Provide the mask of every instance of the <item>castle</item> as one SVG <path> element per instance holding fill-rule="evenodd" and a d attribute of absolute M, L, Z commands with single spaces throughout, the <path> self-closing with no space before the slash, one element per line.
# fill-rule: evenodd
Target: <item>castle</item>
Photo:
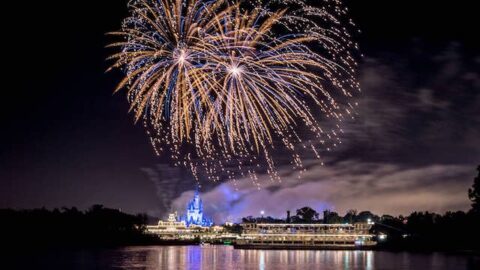
<path fill-rule="evenodd" d="M 213 225 L 213 221 L 204 216 L 203 209 L 203 203 L 199 195 L 199 194 L 198 190 L 196 190 L 193 198 L 187 205 L 187 211 L 186 215 L 182 219 L 186 224 L 189 228 L 192 225 L 200 226 L 205 227 L 209 227 Z"/>

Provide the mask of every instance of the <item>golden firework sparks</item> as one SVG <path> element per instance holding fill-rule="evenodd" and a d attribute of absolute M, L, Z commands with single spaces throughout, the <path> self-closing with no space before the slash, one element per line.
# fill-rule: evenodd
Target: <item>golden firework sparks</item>
<path fill-rule="evenodd" d="M 249 176 L 258 187 L 256 173 L 264 167 L 274 181 L 279 179 L 271 152 L 277 144 L 290 153 L 294 169 L 304 170 L 298 145 L 311 151 L 319 158 L 318 144 L 324 144 L 327 150 L 339 144 L 340 125 L 328 131 L 323 130 L 318 123 L 318 114 L 341 121 L 345 114 L 350 115 L 354 107 L 347 102 L 339 104 L 337 97 L 350 98 L 359 87 L 354 77 L 356 66 L 352 52 L 357 49 L 341 19 L 346 14 L 339 1 L 323 0 L 321 7 L 310 6 L 303 0 L 277 0 L 266 4 L 246 2 L 187 0 L 134 0 L 129 3 L 131 14 L 123 23 L 122 30 L 110 34 L 122 36 L 125 40 L 109 45 L 122 50 L 109 58 L 115 61 L 111 68 L 122 68 L 126 75 L 115 91 L 127 88 L 129 101 L 137 121 L 143 119 L 157 154 L 169 152 L 177 164 L 189 168 L 198 180 L 199 167 L 210 179 L 219 180 L 222 174 L 233 180 L 237 177 Z M 300 130 L 309 130 L 315 140 L 305 139 Z"/>

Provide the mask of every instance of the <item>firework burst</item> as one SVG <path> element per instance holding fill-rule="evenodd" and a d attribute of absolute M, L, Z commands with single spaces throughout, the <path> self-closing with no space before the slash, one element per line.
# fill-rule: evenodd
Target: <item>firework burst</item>
<path fill-rule="evenodd" d="M 120 52 L 110 56 L 115 61 L 111 68 L 122 68 L 126 75 L 116 90 L 127 88 L 129 102 L 137 120 L 142 119 L 157 153 L 169 152 L 177 164 L 190 168 L 196 178 L 203 173 L 213 180 L 224 178 L 233 180 L 248 175 L 258 187 L 256 173 L 263 170 L 274 180 L 280 180 L 276 172 L 272 151 L 277 148 L 289 153 L 294 169 L 304 170 L 300 155 L 310 148 L 317 158 L 323 148 L 328 150 L 340 143 L 338 135 L 342 131 L 339 125 L 328 130 L 322 129 L 318 122 L 323 117 L 334 118 L 337 122 L 353 112 L 353 106 L 347 101 L 359 87 L 354 77 L 356 64 L 351 54 L 357 49 L 343 22 L 345 11 L 338 1 L 323 0 L 321 7 L 312 7 L 302 0 L 281 0 L 265 3 L 189 0 L 134 0 L 130 2 L 131 16 L 124 21 L 122 30 L 110 34 L 123 36 L 125 40 L 109 45 L 122 48 Z"/>

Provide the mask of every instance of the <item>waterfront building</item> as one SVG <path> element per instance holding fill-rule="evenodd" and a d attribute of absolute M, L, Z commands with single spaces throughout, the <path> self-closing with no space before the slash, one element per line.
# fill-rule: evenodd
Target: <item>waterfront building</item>
<path fill-rule="evenodd" d="M 236 247 L 241 248 L 258 248 L 273 249 L 278 248 L 282 249 L 286 248 L 305 249 L 355 249 L 368 248 L 376 245 L 374 239 L 375 235 L 368 233 L 373 224 L 367 223 L 343 224 L 329 224 L 315 223 L 311 224 L 281 223 L 242 223 L 243 231 L 241 239 L 236 241 Z"/>
<path fill-rule="evenodd" d="M 171 213 L 166 221 L 160 220 L 157 225 L 150 225 L 146 227 L 152 232 L 164 231 L 173 232 L 177 232 L 186 231 L 187 227 L 184 221 L 178 221 L 177 218 L 177 214 L 175 213 Z"/>
<path fill-rule="evenodd" d="M 212 243 L 223 243 L 227 240 L 231 241 L 238 238 L 238 234 L 227 233 L 222 226 L 203 226 L 192 224 L 188 227 L 184 220 L 179 220 L 175 214 L 170 214 L 167 221 L 159 221 L 157 225 L 147 225 L 146 232 L 148 233 L 157 235 L 161 240 L 179 241 L 176 243 L 182 243 L 182 241 L 195 241 L 203 243 L 205 242 Z M 187 242 L 190 244 L 193 242 Z"/>

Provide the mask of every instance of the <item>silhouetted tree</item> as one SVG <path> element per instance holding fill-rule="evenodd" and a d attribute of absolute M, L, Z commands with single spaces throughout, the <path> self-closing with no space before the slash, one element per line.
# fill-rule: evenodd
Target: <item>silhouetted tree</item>
<path fill-rule="evenodd" d="M 478 174 L 476 178 L 474 180 L 474 184 L 473 182 L 472 188 L 469 189 L 468 192 L 469 199 L 472 201 L 472 212 L 479 214 L 480 212 L 480 164 L 477 168 Z"/>
<path fill-rule="evenodd" d="M 256 222 L 256 219 L 252 216 L 246 216 L 248 217 L 243 217 L 242 220 L 243 223 L 252 223 Z"/>
<path fill-rule="evenodd" d="M 357 210 L 353 209 L 350 210 L 349 209 L 343 219 L 344 222 L 347 223 L 353 223 L 356 219 L 357 214 Z"/>
<path fill-rule="evenodd" d="M 296 216 L 301 220 L 304 222 L 311 222 L 318 219 L 319 214 L 313 208 L 306 206 L 296 210 Z"/>
<path fill-rule="evenodd" d="M 329 210 L 325 210 L 323 214 L 323 217 L 324 223 L 330 224 L 334 224 L 341 223 L 343 222 L 343 218 L 339 216 L 339 214 L 335 212 Z"/>
<path fill-rule="evenodd" d="M 378 216 L 373 214 L 372 212 L 368 211 L 363 211 L 359 213 L 358 214 L 356 217 L 356 222 L 367 222 L 368 219 L 372 220 L 370 221 L 375 221 L 375 222 L 379 220 L 379 218 Z"/>
<path fill-rule="evenodd" d="M 256 217 L 250 216 L 246 216 L 248 217 L 243 217 L 242 220 L 243 223 L 283 223 L 284 221 L 283 219 L 279 219 L 269 216 Z"/>

